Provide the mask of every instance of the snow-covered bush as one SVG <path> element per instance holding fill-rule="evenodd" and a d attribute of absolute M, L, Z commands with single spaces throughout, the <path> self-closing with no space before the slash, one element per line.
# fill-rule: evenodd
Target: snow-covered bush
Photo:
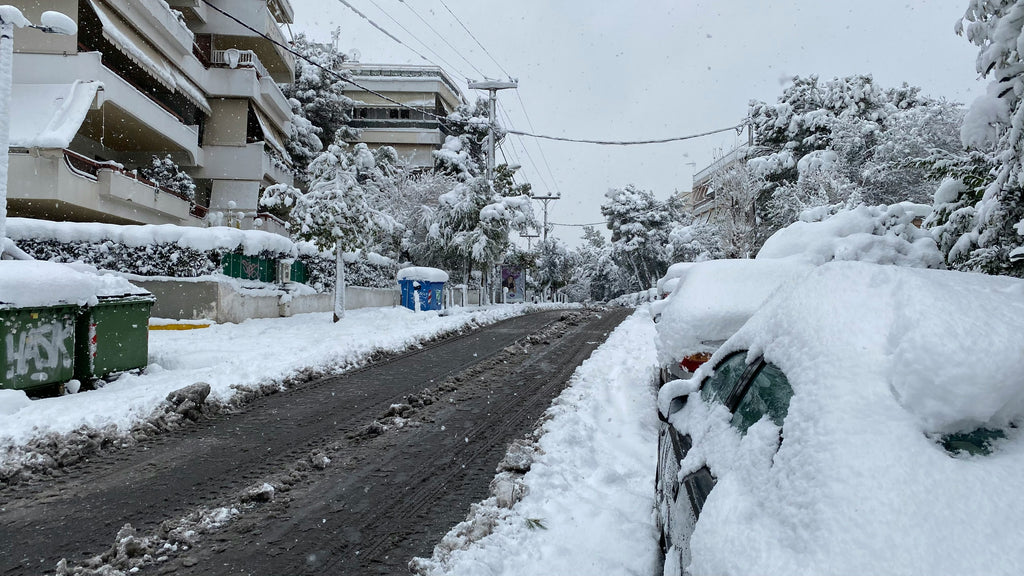
<path fill-rule="evenodd" d="M 396 288 L 397 263 L 392 260 L 373 254 L 367 255 L 361 252 L 345 254 L 345 272 L 346 284 L 350 286 L 373 288 Z M 308 275 L 307 283 L 317 291 L 322 293 L 333 291 L 335 284 L 335 272 L 336 262 L 333 254 L 324 254 L 304 256 L 299 259 L 306 264 Z"/>
<path fill-rule="evenodd" d="M 175 243 L 153 244 L 142 246 L 130 246 L 109 240 L 97 242 L 85 241 L 62 241 L 55 239 L 21 239 L 16 244 L 35 259 L 65 263 L 80 261 L 101 269 L 148 276 L 195 277 L 214 273 L 220 270 L 220 252 L 202 251 Z"/>
<path fill-rule="evenodd" d="M 804 212 L 798 221 L 778 231 L 766 241 L 757 256 L 758 259 L 779 258 L 801 255 L 819 265 L 834 260 L 848 260 L 924 268 L 945 268 L 943 259 L 934 240 L 929 232 L 918 227 L 931 210 L 927 205 L 900 203 L 888 206 L 860 206 L 851 209 L 840 206 L 824 207 Z"/>
<path fill-rule="evenodd" d="M 271 260 L 296 259 L 305 263 L 309 274 L 309 284 L 320 292 L 333 290 L 335 261 L 332 252 L 321 253 L 310 243 L 296 243 L 282 236 L 266 232 L 219 227 L 201 228 L 168 225 L 126 226 L 91 223 L 61 223 L 12 217 L 8 221 L 8 232 L 22 250 L 36 259 L 67 263 L 80 261 L 100 269 L 144 276 L 162 276 L 188 278 L 220 273 L 223 254 L 234 253 Z M 374 254 L 346 254 L 346 263 L 351 265 L 351 285 L 366 287 L 392 287 L 397 269 L 396 261 Z"/>
<path fill-rule="evenodd" d="M 168 154 L 164 157 L 153 156 L 150 166 L 139 169 L 140 175 L 161 187 L 169 190 L 190 201 L 195 201 L 196 186 L 192 178 L 179 167 Z"/>

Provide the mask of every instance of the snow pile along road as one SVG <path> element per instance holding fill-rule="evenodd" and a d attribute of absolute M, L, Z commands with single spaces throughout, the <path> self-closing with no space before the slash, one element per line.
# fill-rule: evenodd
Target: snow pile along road
<path fill-rule="evenodd" d="M 492 486 L 492 497 L 474 506 L 468 519 L 448 533 L 429 559 L 416 559 L 410 564 L 414 572 L 425 575 L 521 576 L 559 574 L 649 575 L 658 572 L 660 550 L 653 515 L 657 435 L 654 382 L 656 366 L 653 344 L 654 326 L 647 311 L 643 308 L 628 318 L 574 374 L 571 384 L 550 407 L 533 443 L 513 443 Z M 529 469 L 523 477 L 514 472 Z"/>
<path fill-rule="evenodd" d="M 40 447 L 59 448 L 71 442 L 92 446 L 133 441 L 143 423 L 157 419 L 156 428 L 163 428 L 170 393 L 200 383 L 209 385 L 209 394 L 198 401 L 224 406 L 252 394 L 284 388 L 289 380 L 303 381 L 360 366 L 376 355 L 401 351 L 431 339 L 526 313 L 536 306 L 506 305 L 489 308 L 457 309 L 443 316 L 436 312 L 415 313 L 404 308 L 371 308 L 348 311 L 344 320 L 333 324 L 330 313 L 304 314 L 288 318 L 252 319 L 240 324 L 216 324 L 206 329 L 149 332 L 149 365 L 143 374 L 125 374 L 100 389 L 79 394 L 28 401 L 22 391 L 6 391 L 0 398 L 0 483 L 10 480 L 26 467 L 44 469 L 62 465 L 39 456 Z"/>

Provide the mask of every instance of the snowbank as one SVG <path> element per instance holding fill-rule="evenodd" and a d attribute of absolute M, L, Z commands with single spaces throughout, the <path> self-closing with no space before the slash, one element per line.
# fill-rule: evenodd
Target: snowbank
<path fill-rule="evenodd" d="M 88 267 L 76 268 L 70 265 L 48 262 L 25 260 L 0 260 L 0 307 L 19 308 L 69 304 L 81 306 L 97 304 L 98 298 L 129 295 L 149 295 L 147 291 L 133 285 L 125 279 L 117 276 L 90 273 Z"/>
<path fill-rule="evenodd" d="M 772 235 L 757 254 L 757 258 L 780 258 L 801 254 L 819 264 L 834 260 L 850 260 L 915 267 L 942 268 L 945 263 L 932 236 L 914 225 L 914 221 L 926 217 L 930 212 L 930 207 L 911 203 L 901 203 L 888 206 L 861 206 L 824 217 L 816 212 L 805 212 L 798 221 Z"/>
<path fill-rule="evenodd" d="M 671 419 L 674 426 L 694 437 L 694 447 L 683 460 L 681 475 L 707 464 L 718 481 L 704 507 L 691 541 L 691 574 L 843 574 L 1016 575 L 1024 564 L 1024 546 L 1019 527 L 1024 508 L 1018 484 L 1024 471 L 1024 437 L 1007 423 L 1024 421 L 1024 358 L 1020 328 L 1024 323 L 1024 280 L 964 273 L 838 262 L 821 267 L 773 296 L 694 378 L 705 376 L 712 365 L 734 350 L 749 349 L 782 369 L 794 390 L 780 446 L 780 429 L 765 418 L 742 436 L 729 424 L 730 414 L 721 406 L 692 400 Z M 938 433 L 973 430 L 981 425 L 1002 429 L 1008 438 L 998 441 L 991 456 L 951 456 L 937 442 Z"/>
<path fill-rule="evenodd" d="M 494 508 L 494 499 L 483 503 L 477 512 L 495 516 L 494 532 L 464 548 L 456 548 L 462 542 L 451 533 L 436 550 L 433 560 L 422 563 L 424 573 L 476 576 L 544 576 L 554 574 L 593 574 L 642 575 L 655 574 L 658 564 L 657 530 L 651 513 L 654 503 L 654 472 L 656 467 L 657 423 L 654 402 L 655 359 L 651 345 L 653 325 L 646 310 L 639 310 L 621 324 L 574 374 L 571 383 L 547 411 L 539 444 L 540 451 L 524 478 L 527 493 L 511 510 Z"/>
<path fill-rule="evenodd" d="M 240 391 L 236 387 L 253 387 L 280 382 L 303 371 L 321 372 L 336 371 L 356 366 L 376 351 L 401 351 L 426 339 L 469 326 L 492 323 L 536 308 L 524 305 L 504 305 L 491 308 L 461 309 L 457 313 L 441 316 L 436 312 L 415 313 L 403 308 L 370 308 L 347 311 L 344 321 L 333 323 L 331 313 L 303 314 L 288 318 L 254 319 L 238 324 L 217 324 L 203 329 L 179 331 L 152 331 L 149 335 L 149 366 L 143 374 L 126 374 L 101 389 L 78 394 L 32 401 L 0 419 L 0 448 L 0 466 L 6 459 L 18 457 L 17 447 L 46 434 L 62 434 L 87 426 L 99 429 L 110 426 L 123 432 L 150 416 L 170 392 L 201 381 L 211 385 L 211 400 L 227 401 Z"/>

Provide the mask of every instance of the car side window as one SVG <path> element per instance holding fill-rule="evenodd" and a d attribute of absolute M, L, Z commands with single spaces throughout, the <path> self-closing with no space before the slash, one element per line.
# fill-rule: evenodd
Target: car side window
<path fill-rule="evenodd" d="M 744 433 L 755 423 L 766 415 L 777 425 L 781 427 L 788 412 L 789 403 L 793 394 L 793 390 L 786 377 L 780 369 L 771 364 L 765 363 L 754 376 L 750 383 L 748 388 L 741 398 L 732 418 L 732 424 Z"/>
<path fill-rule="evenodd" d="M 713 375 L 705 379 L 701 388 L 701 397 L 707 402 L 716 401 L 724 403 L 732 391 L 739 383 L 747 367 L 746 358 L 746 351 L 739 351 L 728 356 L 715 367 Z"/>

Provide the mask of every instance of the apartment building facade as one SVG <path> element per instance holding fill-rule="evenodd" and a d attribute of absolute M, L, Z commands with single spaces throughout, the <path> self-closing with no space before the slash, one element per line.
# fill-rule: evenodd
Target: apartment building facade
<path fill-rule="evenodd" d="M 466 102 L 465 96 L 444 70 L 436 66 L 364 64 L 353 62 L 346 65 L 346 71 L 358 85 L 350 83 L 344 88 L 344 94 L 355 101 L 351 126 L 361 131 L 360 141 L 372 148 L 391 146 L 395 148 L 400 158 L 407 160 L 411 166 L 418 168 L 430 168 L 434 166 L 433 151 L 441 149 L 448 131 L 438 117 L 444 118 Z M 419 110 L 414 110 L 401 106 L 397 102 Z"/>
<path fill-rule="evenodd" d="M 220 0 L 216 6 L 243 22 L 243 26 L 198 0 L 22 0 L 13 2 L 30 20 L 37 21 L 43 10 L 59 10 L 78 22 L 77 36 L 59 36 L 22 28 L 16 32 L 12 95 L 8 214 L 55 220 L 191 225 L 230 224 L 245 228 L 258 227 L 284 233 L 283 224 L 258 212 L 259 191 L 271 184 L 293 182 L 284 145 L 291 116 L 287 101 L 276 83 L 292 82 L 295 66 L 293 56 L 263 36 L 287 43 L 279 27 L 292 21 L 293 13 L 288 0 Z M 196 181 L 194 198 L 160 186 L 138 175 L 138 170 L 167 155 Z"/>
<path fill-rule="evenodd" d="M 744 164 L 749 157 L 751 148 L 745 144 L 736 147 L 715 159 L 711 164 L 694 173 L 691 191 L 686 203 L 686 208 L 693 216 L 695 222 L 707 223 L 711 221 L 716 207 L 716 195 L 713 185 L 716 176 L 729 169 Z"/>

